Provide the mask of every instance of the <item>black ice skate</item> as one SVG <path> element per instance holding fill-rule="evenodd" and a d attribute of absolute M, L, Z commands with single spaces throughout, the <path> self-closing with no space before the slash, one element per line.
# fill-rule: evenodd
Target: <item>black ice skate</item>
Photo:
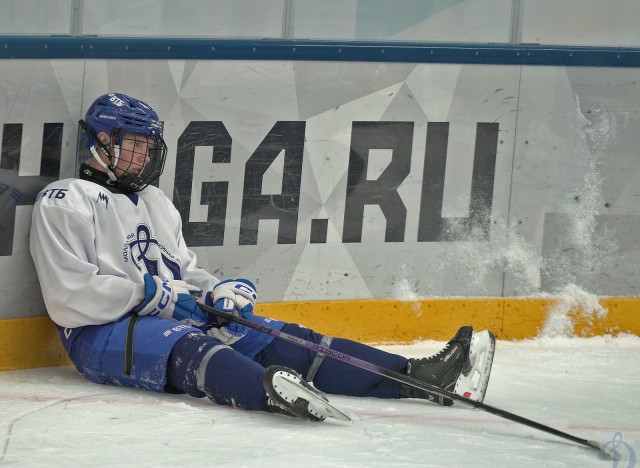
<path fill-rule="evenodd" d="M 268 396 L 267 405 L 272 412 L 314 421 L 324 421 L 328 416 L 345 421 L 351 421 L 349 417 L 330 404 L 325 396 L 306 382 L 298 373 L 291 369 L 281 366 L 269 366 L 265 373 L 263 384 Z"/>
<path fill-rule="evenodd" d="M 407 372 L 409 376 L 441 388 L 474 401 L 482 402 L 484 398 L 488 384 L 495 348 L 495 337 L 490 331 L 485 331 L 474 333 L 472 327 L 466 326 L 461 328 L 442 350 L 430 357 L 419 359 L 409 359 Z M 420 398 L 429 400 L 445 406 L 453 405 L 453 400 L 407 385 L 401 385 L 401 398 Z"/>

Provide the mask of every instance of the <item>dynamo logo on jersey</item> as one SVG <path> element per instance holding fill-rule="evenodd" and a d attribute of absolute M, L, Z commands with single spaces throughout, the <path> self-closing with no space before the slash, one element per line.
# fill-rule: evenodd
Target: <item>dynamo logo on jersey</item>
<path fill-rule="evenodd" d="M 146 224 L 139 224 L 137 228 L 136 232 L 128 235 L 123 251 L 124 262 L 131 261 L 139 271 L 148 273 L 153 276 L 159 276 L 160 269 L 168 270 L 174 279 L 181 279 L 180 264 L 176 261 L 176 257 L 157 241 Z"/>
<path fill-rule="evenodd" d="M 100 192 L 96 201 L 96 203 L 103 201 L 105 204 L 105 208 L 108 208 L 109 202 L 110 201 L 109 197 L 102 192 Z"/>

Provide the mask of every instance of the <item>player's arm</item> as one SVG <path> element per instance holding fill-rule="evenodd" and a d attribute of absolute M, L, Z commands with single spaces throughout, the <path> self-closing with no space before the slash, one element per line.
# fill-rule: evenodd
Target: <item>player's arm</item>
<path fill-rule="evenodd" d="M 244 279 L 231 279 L 222 281 L 205 270 L 197 266 L 197 258 L 195 253 L 188 248 L 182 234 L 182 224 L 179 212 L 166 198 L 168 204 L 167 211 L 171 215 L 166 217 L 173 225 L 182 265 L 182 277 L 187 283 L 196 285 L 205 292 L 198 300 L 208 305 L 238 316 L 251 320 L 257 299 L 257 294 L 255 286 L 251 281 Z M 243 325 L 210 317 L 206 326 L 208 334 L 225 343 L 230 344 L 240 339 L 247 333 L 248 329 Z"/>
<path fill-rule="evenodd" d="M 135 283 L 128 279 L 111 275 L 99 274 L 97 265 L 97 254 L 94 244 L 94 225 L 86 217 L 66 207 L 36 204 L 33 213 L 30 240 L 30 249 L 37 271 L 46 307 L 52 319 L 61 326 L 72 328 L 80 326 L 102 324 L 117 320 L 138 305 L 145 297 L 143 285 Z"/>

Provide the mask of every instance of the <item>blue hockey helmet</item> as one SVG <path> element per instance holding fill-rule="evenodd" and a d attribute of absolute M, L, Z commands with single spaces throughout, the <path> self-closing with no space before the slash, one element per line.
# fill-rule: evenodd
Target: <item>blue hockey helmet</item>
<path fill-rule="evenodd" d="M 162 135 L 163 125 L 155 111 L 145 102 L 121 93 L 109 93 L 97 98 L 89 108 L 83 121 L 93 129 L 96 135 L 102 131 L 113 137 L 113 128 L 118 127 L 121 132 L 132 132 L 156 137 Z M 87 147 L 93 145 L 93 137 L 88 134 Z"/>
<path fill-rule="evenodd" d="M 86 134 L 86 146 L 108 175 L 112 185 L 126 191 L 139 191 L 160 177 L 163 170 L 167 151 L 166 145 L 162 137 L 163 125 L 155 111 L 146 103 L 138 99 L 119 93 L 110 93 L 98 97 L 89 108 L 84 119 L 78 122 Z M 124 139 L 131 139 L 145 142 L 147 148 L 146 161 L 143 168 L 124 168 L 119 165 L 121 145 Z M 102 131 L 109 136 L 109 141 L 105 144 L 98 136 Z M 110 164 L 106 164 L 95 149 L 100 149 L 104 155 L 110 160 Z"/>

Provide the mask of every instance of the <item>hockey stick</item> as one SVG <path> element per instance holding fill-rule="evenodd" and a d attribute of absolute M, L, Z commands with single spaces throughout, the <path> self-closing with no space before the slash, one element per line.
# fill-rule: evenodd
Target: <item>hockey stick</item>
<path fill-rule="evenodd" d="M 411 377 L 337 351 L 302 339 L 294 336 L 228 313 L 206 305 L 198 303 L 199 307 L 208 314 L 241 324 L 269 335 L 292 343 L 312 351 L 343 362 L 416 388 L 421 389 L 495 415 L 508 420 L 549 433 L 603 453 L 610 459 L 616 459 L 616 451 L 595 441 L 581 438 L 537 422 L 504 410 L 483 403 L 470 400 L 464 397 Z"/>

